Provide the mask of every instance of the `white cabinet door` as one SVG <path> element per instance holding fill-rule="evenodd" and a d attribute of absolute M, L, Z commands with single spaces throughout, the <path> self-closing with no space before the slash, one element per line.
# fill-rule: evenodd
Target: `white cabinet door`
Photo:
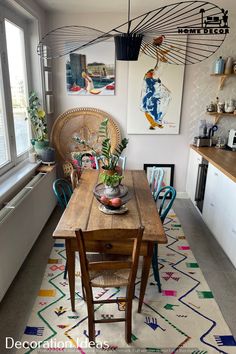
<path fill-rule="evenodd" d="M 235 266 L 236 266 L 236 212 L 235 204 L 236 198 L 236 184 L 220 171 L 211 164 L 209 164 L 208 169 L 204 202 L 202 217 L 227 255 Z"/>
<path fill-rule="evenodd" d="M 229 178 L 221 172 L 218 172 L 222 175 L 221 178 L 221 188 L 219 194 L 219 205 L 222 211 L 230 218 L 232 223 L 236 226 L 236 183 L 234 182 Z"/>
<path fill-rule="evenodd" d="M 190 198 L 195 205 L 195 196 L 196 186 L 198 171 L 198 165 L 202 163 L 202 156 L 192 149 L 190 149 L 189 161 L 188 168 L 187 177 L 186 190 Z"/>

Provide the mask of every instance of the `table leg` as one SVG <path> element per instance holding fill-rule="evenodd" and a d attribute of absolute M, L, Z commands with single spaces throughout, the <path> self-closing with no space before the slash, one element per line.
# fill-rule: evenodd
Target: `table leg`
<path fill-rule="evenodd" d="M 151 262 L 152 262 L 153 248 L 154 244 L 153 242 L 149 242 L 148 244 L 148 248 L 147 255 L 143 256 L 143 264 L 142 269 L 141 282 L 139 299 L 138 312 L 140 313 L 141 311 L 145 293 L 146 288 L 150 270 Z"/>
<path fill-rule="evenodd" d="M 67 239 L 66 242 L 66 248 L 67 264 L 68 276 L 70 293 L 71 303 L 71 307 L 72 311 L 75 311 L 75 252 L 72 247 L 72 241 L 71 239 Z"/>

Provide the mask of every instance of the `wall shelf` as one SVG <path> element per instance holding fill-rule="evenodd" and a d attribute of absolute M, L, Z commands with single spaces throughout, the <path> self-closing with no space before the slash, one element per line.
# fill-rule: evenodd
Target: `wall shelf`
<path fill-rule="evenodd" d="M 220 79 L 219 90 L 222 90 L 226 79 L 229 77 L 234 76 L 236 76 L 236 73 L 226 74 L 213 74 L 215 73 L 209 75 L 214 76 L 221 78 Z"/>
<path fill-rule="evenodd" d="M 213 116 L 214 116 L 215 120 L 215 124 L 217 124 L 220 118 L 226 116 L 232 117 L 236 117 L 236 114 L 232 113 L 227 113 L 226 111 L 226 113 L 210 112 L 206 112 L 206 114 Z"/>

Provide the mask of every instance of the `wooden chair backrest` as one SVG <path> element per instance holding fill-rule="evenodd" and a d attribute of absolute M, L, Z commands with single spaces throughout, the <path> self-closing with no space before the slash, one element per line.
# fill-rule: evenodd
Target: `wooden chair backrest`
<path fill-rule="evenodd" d="M 75 231 L 77 239 L 80 257 L 81 269 L 83 277 L 84 284 L 89 281 L 89 271 L 100 271 L 111 270 L 130 269 L 129 278 L 129 283 L 134 283 L 136 276 L 138 264 L 140 249 L 143 233 L 144 228 L 142 227 L 136 229 L 105 229 L 90 231 L 83 231 L 80 229 Z M 130 261 L 120 261 L 114 260 L 94 262 L 89 262 L 89 261 L 86 255 L 88 251 L 86 247 L 86 242 L 93 241 L 109 242 L 120 241 L 125 242 L 133 240 L 133 244 L 132 257 Z M 105 249 L 102 253 L 106 253 Z"/>

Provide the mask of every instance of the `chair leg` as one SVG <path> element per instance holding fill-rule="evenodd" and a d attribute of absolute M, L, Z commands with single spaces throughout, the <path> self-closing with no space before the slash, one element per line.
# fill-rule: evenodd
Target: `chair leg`
<path fill-rule="evenodd" d="M 83 283 L 81 278 L 81 283 L 83 298 L 83 300 L 86 301 L 86 296 Z"/>
<path fill-rule="evenodd" d="M 67 260 L 65 266 L 64 274 L 63 278 L 66 279 L 67 277 Z"/>
<path fill-rule="evenodd" d="M 126 311 L 125 318 L 126 316 L 125 327 L 125 339 L 128 345 L 129 344 L 131 343 L 131 339 L 132 323 L 132 295 L 130 299 L 128 297 L 126 304 Z"/>
<path fill-rule="evenodd" d="M 95 328 L 94 317 L 94 313 L 92 309 L 88 306 L 88 326 L 89 338 L 89 342 L 95 342 Z"/>
<path fill-rule="evenodd" d="M 89 340 L 91 343 L 91 341 L 95 342 L 95 325 L 94 310 L 93 297 L 92 293 L 92 289 L 91 288 L 89 289 L 85 289 L 86 291 L 87 310 L 88 312 L 88 328 Z"/>
<path fill-rule="evenodd" d="M 159 273 L 158 264 L 158 245 L 159 244 L 155 243 L 153 251 L 152 264 L 154 276 L 154 278 L 157 283 L 158 289 L 161 294 L 161 285 Z"/>

